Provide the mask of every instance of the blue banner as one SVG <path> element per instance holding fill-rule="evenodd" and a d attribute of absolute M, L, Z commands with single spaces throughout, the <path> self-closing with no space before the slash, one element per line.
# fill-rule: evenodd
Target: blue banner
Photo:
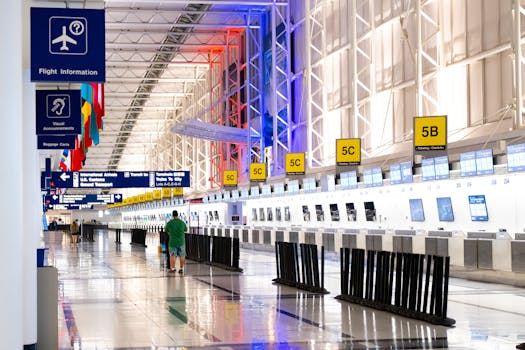
<path fill-rule="evenodd" d="M 36 82 L 50 81 L 59 82 L 105 82 L 105 17 L 104 10 L 86 9 L 44 8 L 31 8 L 31 81 Z"/>
<path fill-rule="evenodd" d="M 36 90 L 36 135 L 76 135 L 81 134 L 81 105 L 80 90 Z"/>
<path fill-rule="evenodd" d="M 70 194 L 68 195 L 47 195 L 43 198 L 46 205 L 51 204 L 102 204 L 122 203 L 122 194 Z"/>
<path fill-rule="evenodd" d="M 51 172 L 50 187 L 67 188 L 147 188 L 176 187 L 190 187 L 190 176 L 189 171 L 109 171 L 107 172 Z"/>

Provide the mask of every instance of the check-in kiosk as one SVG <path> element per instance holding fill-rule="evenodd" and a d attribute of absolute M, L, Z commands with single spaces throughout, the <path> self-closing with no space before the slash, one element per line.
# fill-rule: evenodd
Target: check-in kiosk
<path fill-rule="evenodd" d="M 336 230 L 331 228 L 326 229 L 322 230 L 321 235 L 322 233 L 322 245 L 324 246 L 325 250 L 326 251 L 331 252 L 335 252 L 335 238 Z"/>
<path fill-rule="evenodd" d="M 370 229 L 367 231 L 366 240 L 366 250 L 375 250 L 377 251 L 386 250 L 388 249 L 383 249 L 383 238 L 385 237 L 386 231 L 383 229 Z"/>
<path fill-rule="evenodd" d="M 506 271 L 510 271 L 512 267 L 512 257 L 508 253 L 511 249 L 511 243 L 510 236 L 505 232 L 488 232 L 480 231 L 478 232 L 468 232 L 464 241 L 465 247 L 465 267 L 484 269 L 490 269 Z"/>
<path fill-rule="evenodd" d="M 515 233 L 515 239 L 511 243 L 511 256 L 512 272 L 525 272 L 525 233 Z"/>
<path fill-rule="evenodd" d="M 393 252 L 412 253 L 413 251 L 413 236 L 415 236 L 416 232 L 415 230 L 395 230 L 392 238 L 393 242 Z"/>
<path fill-rule="evenodd" d="M 357 238 L 359 233 L 360 235 L 360 230 L 358 229 L 344 229 L 342 233 L 342 239 L 341 246 L 344 248 L 348 248 L 352 249 L 354 248 L 358 248 L 358 242 Z"/>
<path fill-rule="evenodd" d="M 453 236 L 451 231 L 443 231 L 428 231 L 427 237 L 425 237 L 425 254 L 430 255 L 445 256 L 449 255 L 448 243 L 449 245 L 449 238 Z"/>

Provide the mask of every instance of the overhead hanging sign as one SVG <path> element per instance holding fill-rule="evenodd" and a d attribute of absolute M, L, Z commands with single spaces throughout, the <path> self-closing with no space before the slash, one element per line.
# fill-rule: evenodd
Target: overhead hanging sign
<path fill-rule="evenodd" d="M 31 8 L 31 81 L 36 82 L 50 81 L 59 82 L 105 82 L 105 17 L 104 10 L 90 9 L 41 8 Z"/>
<path fill-rule="evenodd" d="M 413 130 L 414 134 L 413 141 L 414 139 L 414 149 L 418 151 L 422 151 L 445 150 L 447 146 L 447 116 L 428 116 L 426 117 L 415 117 Z"/>
<path fill-rule="evenodd" d="M 355 165 L 359 165 L 361 161 L 361 138 L 354 138 L 350 139 L 336 139 L 336 164 L 340 166 Z"/>
<path fill-rule="evenodd" d="M 226 186 L 236 186 L 238 182 L 238 179 L 237 170 L 224 170 L 223 175 L 223 185 Z"/>
<path fill-rule="evenodd" d="M 251 163 L 250 166 L 250 181 L 265 181 L 266 179 L 266 163 Z"/>
<path fill-rule="evenodd" d="M 45 210 L 72 210 L 89 209 L 93 209 L 93 205 L 89 204 L 50 204 L 45 206 Z"/>
<path fill-rule="evenodd" d="M 74 194 L 72 195 L 48 195 L 44 197 L 44 202 L 46 205 L 51 204 L 99 204 L 118 203 L 122 202 L 122 194 Z"/>
<path fill-rule="evenodd" d="M 305 153 L 290 153 L 286 154 L 285 166 L 286 174 L 289 175 L 304 175 L 305 173 Z"/>
<path fill-rule="evenodd" d="M 189 171 L 112 171 L 108 172 L 51 172 L 50 183 L 50 187 L 67 188 L 143 188 L 168 187 L 190 187 L 190 176 Z"/>
<path fill-rule="evenodd" d="M 36 135 L 76 135 L 81 134 L 81 101 L 80 90 L 36 90 Z"/>

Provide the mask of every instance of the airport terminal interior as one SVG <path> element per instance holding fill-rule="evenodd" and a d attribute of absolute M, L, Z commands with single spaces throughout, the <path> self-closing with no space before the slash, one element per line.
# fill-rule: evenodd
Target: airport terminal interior
<path fill-rule="evenodd" d="M 0 130 L 0 145 L 7 170 L 0 172 L 6 203 L 0 217 L 6 228 L 0 250 L 0 349 L 238 350 L 245 349 L 525 349 L 525 92 L 525 1 L 513 0 L 2 0 L 0 4 L 0 36 L 5 45 L 0 74 L 9 83 L 0 87 L 5 115 L 9 116 Z M 166 225 L 176 214 L 186 225 L 184 266 L 169 261 Z"/>

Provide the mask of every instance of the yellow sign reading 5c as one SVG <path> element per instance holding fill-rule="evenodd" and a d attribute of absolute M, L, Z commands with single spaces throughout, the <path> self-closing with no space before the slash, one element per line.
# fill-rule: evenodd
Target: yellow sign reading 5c
<path fill-rule="evenodd" d="M 286 156 L 285 162 L 286 162 L 285 166 L 286 174 L 293 175 L 301 175 L 305 173 L 305 153 L 287 153 Z"/>

